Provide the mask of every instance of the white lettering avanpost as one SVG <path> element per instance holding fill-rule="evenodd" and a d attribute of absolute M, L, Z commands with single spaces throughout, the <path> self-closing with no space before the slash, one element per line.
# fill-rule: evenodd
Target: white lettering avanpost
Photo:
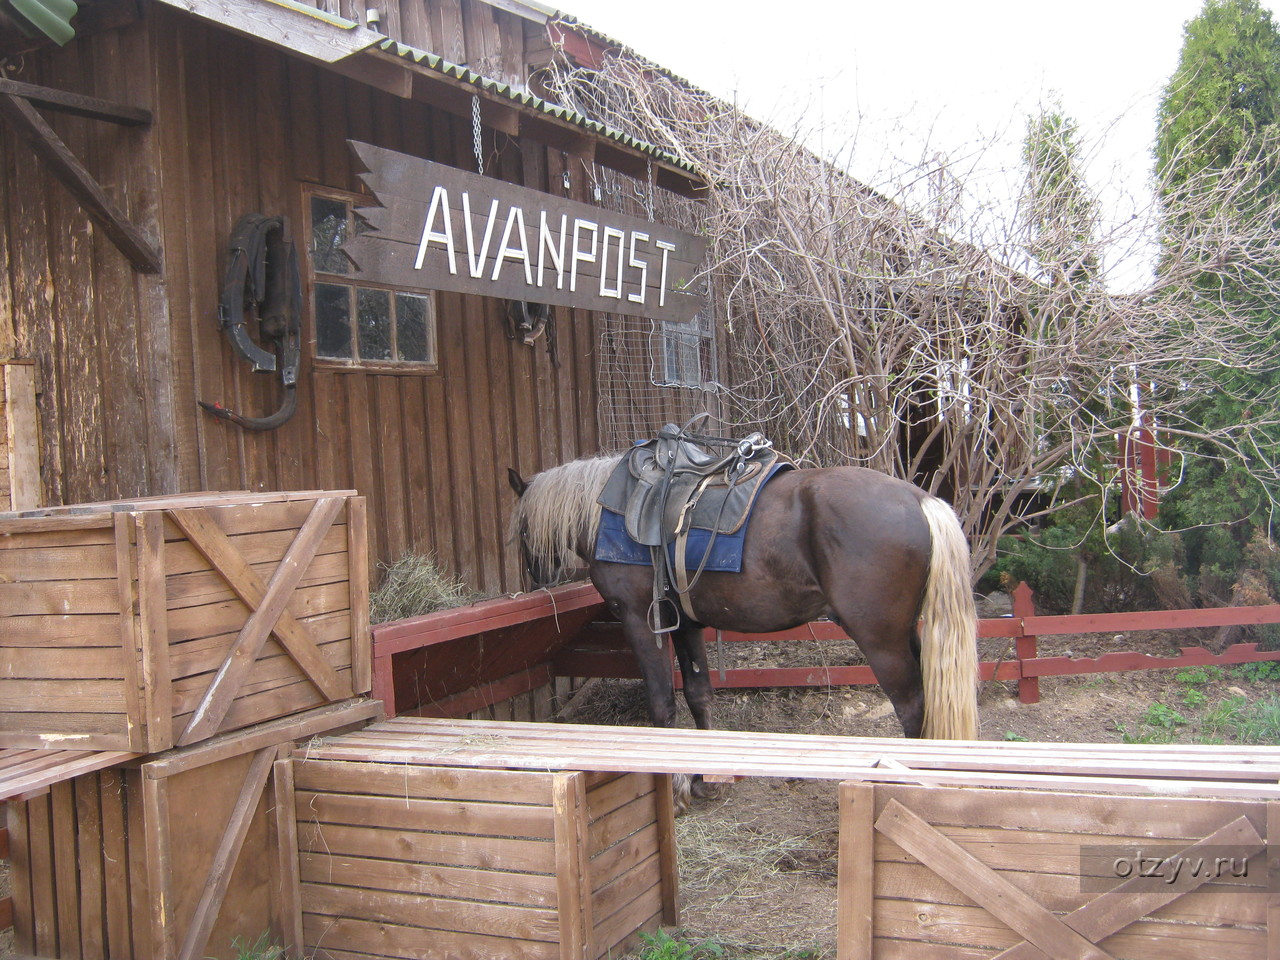
<path fill-rule="evenodd" d="M 647 290 L 647 260 L 638 260 L 636 256 L 636 245 L 638 241 L 648 242 L 650 238 L 648 234 L 632 231 L 630 241 L 630 253 L 628 261 L 628 265 L 639 270 L 640 276 L 638 289 L 639 293 L 628 293 L 627 298 L 632 302 L 644 304 Z"/>
<path fill-rule="evenodd" d="M 624 260 L 623 254 L 625 237 L 625 231 L 606 225 L 603 229 L 603 239 L 601 245 L 601 270 L 599 290 L 600 296 L 615 299 L 621 299 L 622 295 Z M 609 259 L 611 239 L 616 239 L 617 246 L 616 286 L 608 287 L 609 277 Z"/>
<path fill-rule="evenodd" d="M 559 244 L 557 248 L 553 243 L 553 236 L 548 228 L 546 210 L 540 211 L 539 228 L 537 282 L 538 287 L 543 286 L 544 265 L 543 254 L 548 253 L 556 272 L 556 289 L 564 289 L 564 250 L 567 231 L 567 214 L 560 214 Z"/>
<path fill-rule="evenodd" d="M 570 292 L 576 292 L 576 287 L 579 263 L 597 263 L 597 252 L 599 226 L 594 222 L 575 217 L 571 255 L 570 278 Z M 579 240 L 580 234 L 589 230 L 591 238 L 590 251 L 582 251 Z"/>
<path fill-rule="evenodd" d="M 525 222 L 522 208 L 512 204 L 508 215 L 501 244 L 496 257 L 491 279 L 497 281 L 504 261 L 509 258 L 523 261 L 526 285 L 533 286 L 532 269 L 525 234 Z M 513 227 L 518 223 L 517 235 L 519 240 L 519 247 L 512 247 L 510 243 Z"/>
<path fill-rule="evenodd" d="M 661 276 L 659 288 L 659 306 L 665 306 L 665 299 L 667 288 L 667 279 L 668 255 L 676 249 L 674 244 L 664 241 L 657 241 L 656 246 L 663 251 L 661 263 Z"/>
<path fill-rule="evenodd" d="M 576 293 L 579 265 L 599 262 L 601 266 L 599 296 L 620 299 L 624 296 L 624 273 L 626 266 L 639 271 L 636 292 L 625 292 L 628 301 L 644 304 L 647 298 L 649 260 L 639 253 L 638 245 L 651 242 L 661 251 L 659 292 L 659 306 L 665 306 L 668 278 L 669 256 L 677 248 L 671 242 L 651 239 L 649 234 L 636 231 L 631 232 L 575 217 L 569 258 L 570 290 Z M 422 230 L 414 269 L 422 269 L 429 244 L 434 243 L 444 246 L 450 274 L 457 275 L 456 250 L 448 190 L 439 184 L 434 189 Z M 522 262 L 527 285 L 534 286 L 532 257 L 529 251 L 526 222 L 522 207 L 510 205 L 490 280 L 497 280 L 507 260 Z M 568 216 L 561 213 L 558 235 L 548 223 L 546 210 L 539 212 L 537 286 L 543 286 L 548 261 L 555 272 L 557 289 L 564 288 L 565 246 L 568 237 Z M 469 191 L 462 191 L 462 207 L 469 271 L 473 278 L 482 278 L 498 215 L 499 199 L 491 198 L 480 245 L 477 251 Z M 616 245 L 617 260 L 611 285 L 610 249 Z M 588 246 L 583 246 L 584 234 L 589 238 Z"/>
<path fill-rule="evenodd" d="M 482 246 L 477 256 L 475 250 L 469 192 L 464 191 L 462 195 L 463 207 L 463 221 L 466 234 L 468 258 L 472 278 L 480 278 L 483 274 L 484 263 L 487 259 L 488 251 L 499 202 L 497 198 L 492 198 L 488 216 L 486 220 Z"/>
<path fill-rule="evenodd" d="M 428 245 L 432 241 L 444 243 L 448 258 L 449 271 L 453 275 L 457 274 L 456 258 L 452 228 L 452 219 L 449 212 L 449 201 L 448 192 L 442 185 L 437 185 L 433 192 L 423 229 L 414 268 L 421 270 Z M 433 231 L 436 215 L 443 210 L 443 231 Z"/>

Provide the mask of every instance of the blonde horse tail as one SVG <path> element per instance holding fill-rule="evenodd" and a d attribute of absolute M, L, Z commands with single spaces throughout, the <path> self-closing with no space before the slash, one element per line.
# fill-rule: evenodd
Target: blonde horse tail
<path fill-rule="evenodd" d="M 959 522 L 949 505 L 937 498 L 927 497 L 920 503 L 930 530 L 932 542 L 930 565 L 922 608 L 920 638 L 925 703 L 922 737 L 938 739 L 976 739 L 978 730 L 977 709 L 977 617 L 969 575 L 969 549 Z"/>

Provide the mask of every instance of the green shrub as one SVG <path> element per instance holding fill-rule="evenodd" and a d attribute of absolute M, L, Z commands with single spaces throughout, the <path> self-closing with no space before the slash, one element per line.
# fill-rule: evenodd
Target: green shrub
<path fill-rule="evenodd" d="M 1128 523 L 1108 531 L 1096 511 L 1078 505 L 1054 514 L 1049 525 L 1040 530 L 1002 538 L 998 547 L 998 558 L 983 583 L 994 580 L 1007 589 L 1024 580 L 1036 595 L 1037 608 L 1044 612 L 1066 612 L 1072 607 L 1081 558 L 1088 566 L 1083 608 L 1096 612 L 1144 609 L 1163 606 L 1149 571 L 1166 562 L 1174 547 L 1162 542 L 1163 534 L 1136 523 Z"/>

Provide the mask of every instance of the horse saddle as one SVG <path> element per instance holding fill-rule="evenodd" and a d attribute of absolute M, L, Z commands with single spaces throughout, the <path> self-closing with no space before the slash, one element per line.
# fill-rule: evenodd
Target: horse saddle
<path fill-rule="evenodd" d="M 624 457 L 607 482 L 598 500 L 601 506 L 624 517 L 627 535 L 643 546 L 661 546 L 671 542 L 694 526 L 717 533 L 733 533 L 739 530 L 749 514 L 757 494 L 781 457 L 761 434 L 755 433 L 737 442 L 686 434 L 673 424 L 668 424 L 651 440 L 636 444 Z M 712 444 L 730 450 L 716 455 L 707 448 Z"/>

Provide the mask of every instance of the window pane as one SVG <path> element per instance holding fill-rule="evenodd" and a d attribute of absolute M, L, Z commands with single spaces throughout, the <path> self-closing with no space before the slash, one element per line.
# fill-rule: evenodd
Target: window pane
<path fill-rule="evenodd" d="M 399 360 L 425 362 L 431 360 L 428 331 L 431 305 L 429 298 L 405 294 L 396 294 L 397 344 Z"/>
<path fill-rule="evenodd" d="M 350 287 L 337 284 L 316 283 L 314 292 L 316 325 L 316 348 L 318 356 L 338 358 L 348 358 L 352 357 L 351 346 Z"/>
<path fill-rule="evenodd" d="M 361 360 L 392 360 L 391 335 L 390 294 L 386 291 L 369 289 L 358 289 L 358 350 Z"/>
<path fill-rule="evenodd" d="M 311 199 L 312 231 L 312 247 L 313 269 L 318 272 L 345 274 L 350 273 L 350 263 L 340 250 L 348 231 L 349 207 L 345 202 L 314 195 Z"/>

